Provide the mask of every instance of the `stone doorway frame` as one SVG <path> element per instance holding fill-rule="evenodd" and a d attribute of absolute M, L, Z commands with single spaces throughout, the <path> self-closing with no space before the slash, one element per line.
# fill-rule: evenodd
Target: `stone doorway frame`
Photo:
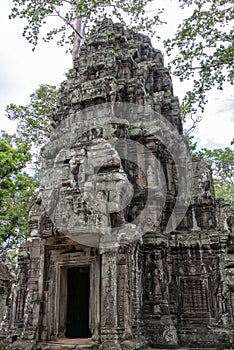
<path fill-rule="evenodd" d="M 98 255 L 94 257 L 89 256 L 85 259 L 72 259 L 69 261 L 57 262 L 55 265 L 56 278 L 55 299 L 55 309 L 54 320 L 55 338 L 65 338 L 66 324 L 67 300 L 67 270 L 70 268 L 88 266 L 90 270 L 90 285 L 89 308 L 89 326 L 92 340 L 99 341 L 100 333 L 100 259 Z"/>

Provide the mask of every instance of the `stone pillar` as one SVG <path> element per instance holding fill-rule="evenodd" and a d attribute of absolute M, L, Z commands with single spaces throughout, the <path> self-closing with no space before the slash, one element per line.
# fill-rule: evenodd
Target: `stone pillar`
<path fill-rule="evenodd" d="M 117 330 L 118 324 L 117 301 L 117 250 L 113 248 L 113 250 L 102 253 L 102 257 L 101 284 L 101 340 L 103 349 L 110 349 L 119 348 L 118 341 L 118 337 Z"/>
<path fill-rule="evenodd" d="M 128 256 L 128 249 L 125 247 L 121 247 L 119 250 L 117 266 L 117 302 L 118 322 L 118 326 L 119 338 L 122 340 L 128 339 L 132 337 L 131 326 L 131 322 L 130 299 L 130 276 L 129 272 L 130 266 L 128 265 L 129 261 Z"/>
<path fill-rule="evenodd" d="M 44 251 L 45 249 L 43 240 L 39 237 L 35 230 L 34 235 L 31 239 L 30 254 L 30 261 L 28 273 L 27 292 L 25 297 L 24 320 L 23 335 L 25 339 L 32 340 L 39 340 L 39 332 L 41 325 L 41 311 L 43 296 L 43 289 L 44 267 Z"/>
<path fill-rule="evenodd" d="M 145 256 L 144 287 L 144 314 L 145 324 L 147 331 L 147 339 L 151 347 L 177 347 L 178 344 L 177 333 L 176 329 L 173 323 L 172 317 L 170 312 L 169 301 L 168 278 L 169 274 L 166 260 L 167 252 L 166 241 L 159 243 L 155 237 L 155 244 L 150 244 L 145 246 Z"/>

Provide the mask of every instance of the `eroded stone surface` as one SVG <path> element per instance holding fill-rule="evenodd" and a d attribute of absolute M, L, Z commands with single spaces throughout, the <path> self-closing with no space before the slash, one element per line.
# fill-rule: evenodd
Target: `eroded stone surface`
<path fill-rule="evenodd" d="M 11 267 L 11 264 L 6 257 L 2 256 L 0 259 L 0 323 L 1 321 L 5 315 L 6 309 L 9 302 L 10 292 L 11 286 L 15 277 Z"/>
<path fill-rule="evenodd" d="M 103 349 L 119 349 L 201 347 L 229 347 L 233 344 L 234 273 L 233 218 L 226 206 L 219 205 L 215 202 L 210 172 L 206 162 L 197 160 L 193 162 L 193 196 L 183 220 L 177 224 L 176 215 L 173 211 L 178 193 L 178 176 L 176 165 L 164 144 L 160 141 L 159 134 L 144 132 L 149 109 L 159 113 L 174 126 L 177 133 L 183 134 L 178 99 L 174 97 L 171 79 L 168 70 L 164 67 L 162 54 L 151 46 L 149 38 L 125 29 L 122 24 L 114 24 L 106 19 L 93 32 L 81 50 L 81 54 L 69 79 L 63 83 L 54 120 L 55 130 L 59 130 L 63 122 L 78 121 L 83 109 L 103 103 L 108 103 L 109 112 L 113 117 L 116 102 L 135 103 L 142 108 L 138 119 L 128 127 L 119 119 L 109 128 L 89 128 L 78 141 L 74 137 L 74 147 L 61 154 L 57 163 L 62 182 L 60 187 L 66 194 L 65 199 L 72 202 L 80 221 L 77 228 L 84 233 L 84 239 L 75 240 L 52 222 L 39 196 L 32 204 L 30 211 L 30 240 L 20 251 L 17 287 L 12 296 L 12 304 L 0 334 L 1 343 L 13 342 L 10 348 L 17 348 L 17 342 L 33 349 L 61 349 L 69 345 L 64 343 L 69 327 L 67 296 L 80 290 L 79 285 L 87 283 L 88 309 L 74 301 L 75 314 L 71 317 L 88 315 L 88 326 L 93 347 Z M 152 206 L 152 215 L 147 217 L 144 223 L 144 234 L 130 240 L 123 240 L 110 249 L 93 244 L 93 229 L 109 227 L 114 228 L 131 223 L 144 208 L 147 199 Z M 125 159 L 131 151 L 130 146 L 122 151 L 116 149 L 110 141 L 123 138 L 136 141 L 152 150 L 159 160 L 166 178 L 166 199 L 163 208 L 160 199 L 165 188 L 157 179 L 161 179 L 149 158 L 145 157 L 147 176 L 133 163 Z M 96 183 L 100 194 L 98 211 L 90 210 L 80 194 L 84 181 L 80 175 L 82 159 L 95 151 L 94 159 L 99 170 Z M 114 188 L 119 180 L 128 185 L 126 193 L 132 188 L 134 194 L 128 207 L 119 207 L 124 200 Z M 106 212 L 102 206 L 104 193 L 108 191 L 115 209 Z M 102 156 L 107 148 L 113 156 L 103 165 Z M 56 212 L 56 222 L 63 222 L 63 210 Z M 77 284 L 73 287 L 70 270 L 78 275 Z M 171 215 L 173 215 L 171 232 L 165 230 Z M 60 133 L 50 141 L 59 147 Z M 136 159 L 143 158 L 139 149 L 133 152 Z M 89 272 L 89 282 L 85 282 L 87 267 Z M 86 116 L 90 123 L 92 111 Z M 157 195 L 154 190 L 162 189 Z"/>

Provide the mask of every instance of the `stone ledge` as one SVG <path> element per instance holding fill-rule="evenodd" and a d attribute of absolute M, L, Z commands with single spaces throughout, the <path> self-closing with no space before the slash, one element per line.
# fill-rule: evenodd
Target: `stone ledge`
<path fill-rule="evenodd" d="M 94 342 L 90 339 L 74 339 L 62 338 L 55 341 L 52 341 L 44 343 L 38 343 L 36 349 L 39 350 L 65 350 L 74 349 L 91 350 L 95 350 L 97 349 L 99 345 L 95 342 Z"/>

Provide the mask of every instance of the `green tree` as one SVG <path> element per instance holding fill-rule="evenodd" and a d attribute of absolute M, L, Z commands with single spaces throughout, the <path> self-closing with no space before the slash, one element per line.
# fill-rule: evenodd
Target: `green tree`
<path fill-rule="evenodd" d="M 203 110 L 207 100 L 207 91 L 213 88 L 222 89 L 225 82 L 233 84 L 234 72 L 234 36 L 233 23 L 234 19 L 233 0 L 178 0 L 178 9 L 192 10 L 192 14 L 183 20 L 174 36 L 164 41 L 168 56 L 172 55 L 171 67 L 173 74 L 177 75 L 182 82 L 193 78 L 193 89 L 186 94 L 182 106 L 183 115 L 191 117 L 196 123 L 201 119 L 197 114 L 197 109 Z M 156 7 L 153 11 L 147 11 L 147 7 L 159 4 L 154 0 L 116 0 L 112 1 L 80 0 L 13 0 L 13 7 L 9 18 L 20 18 L 27 19 L 23 34 L 34 47 L 38 44 L 39 36 L 42 27 L 47 30 L 43 39 L 48 42 L 58 36 L 58 44 L 62 45 L 66 44 L 73 45 L 73 58 L 78 57 L 80 44 L 84 38 L 85 30 L 91 23 L 106 17 L 111 17 L 121 21 L 127 18 L 129 25 L 138 30 L 143 30 L 155 35 L 156 26 L 163 23 L 160 19 L 161 9 Z M 56 17 L 56 23 L 54 20 L 49 28 L 50 19 Z"/>
<path fill-rule="evenodd" d="M 52 118 L 58 95 L 58 90 L 56 86 L 52 86 L 47 84 L 42 84 L 37 90 L 30 95 L 30 102 L 26 106 L 18 105 L 12 103 L 6 107 L 6 114 L 9 119 L 17 121 L 17 133 L 18 137 L 32 145 L 36 148 L 39 148 L 47 141 L 52 130 Z"/>
<path fill-rule="evenodd" d="M 225 83 L 233 84 L 234 76 L 234 36 L 233 23 L 234 19 L 233 0 L 177 0 L 179 8 L 186 10 L 191 9 L 190 14 L 179 25 L 175 36 L 164 41 L 167 54 L 171 56 L 171 72 L 183 81 L 193 80 L 193 88 L 186 93 L 181 106 L 182 118 L 189 125 L 185 130 L 186 134 L 190 135 L 198 125 L 202 118 L 204 107 L 207 102 L 207 92 L 213 88 L 223 89 Z M 21 18 L 26 19 L 23 35 L 34 47 L 38 44 L 41 27 L 48 29 L 43 39 L 48 43 L 56 37 L 58 45 L 73 45 L 73 60 L 79 56 L 80 46 L 84 40 L 85 32 L 91 23 L 107 17 L 111 17 L 121 21 L 127 17 L 130 26 L 137 30 L 144 30 L 156 37 L 156 26 L 164 23 L 159 19 L 163 9 L 156 8 L 152 11 L 147 11 L 147 5 L 158 6 L 156 0 L 116 0 L 112 1 L 80 0 L 48 0 L 44 1 L 24 0 L 13 0 L 13 7 L 9 18 Z M 49 23 L 52 18 L 56 18 L 56 22 L 52 21 L 50 28 Z"/>
<path fill-rule="evenodd" d="M 39 36 L 42 27 L 49 28 L 43 38 L 44 41 L 48 42 L 56 37 L 59 45 L 73 45 L 73 58 L 75 59 L 79 54 L 79 48 L 84 36 L 85 30 L 93 23 L 107 17 L 114 18 L 123 21 L 125 17 L 129 19 L 129 23 L 133 28 L 137 29 L 147 30 L 155 34 L 153 30 L 155 23 L 160 24 L 159 14 L 162 10 L 157 10 L 153 15 L 149 17 L 145 9 L 147 4 L 152 3 L 154 0 L 109 0 L 105 1 L 101 0 L 37 0 L 13 0 L 13 7 L 9 18 L 15 18 L 17 17 L 26 19 L 27 23 L 24 28 L 23 35 L 34 47 L 38 44 Z M 49 21 L 55 17 L 56 19 L 56 25 L 54 25 L 55 21 Z"/>
<path fill-rule="evenodd" d="M 53 128 L 53 114 L 56 104 L 59 90 L 54 86 L 46 84 L 41 84 L 37 90 L 30 95 L 30 101 L 26 106 L 11 104 L 6 107 L 6 116 L 11 120 L 17 121 L 17 136 L 31 147 L 32 159 L 27 163 L 28 169 L 33 173 L 34 177 L 35 186 L 39 186 L 40 151 L 41 147 L 48 141 Z"/>
<path fill-rule="evenodd" d="M 196 154 L 208 159 L 211 163 L 215 193 L 217 199 L 223 199 L 228 202 L 234 211 L 234 149 L 229 147 L 224 148 L 226 149 L 212 149 L 214 150 L 203 149 Z"/>
<path fill-rule="evenodd" d="M 233 0 L 178 0 L 178 6 L 182 9 L 191 9 L 190 13 L 179 26 L 175 36 L 164 41 L 167 52 L 171 57 L 171 72 L 179 77 L 181 81 L 193 79 L 193 89 L 186 94 L 182 104 L 182 115 L 184 119 L 191 118 L 192 123 L 188 132 L 189 136 L 201 119 L 201 114 L 207 101 L 207 92 L 214 88 L 223 89 L 225 83 L 233 84 L 234 72 L 234 36 L 233 23 L 234 17 Z M 153 17 L 146 10 L 147 5 L 158 3 L 152 0 L 116 0 L 112 1 L 80 0 L 48 0 L 44 1 L 24 0 L 13 0 L 14 5 L 10 17 L 14 18 L 19 17 L 27 20 L 23 34 L 33 47 L 37 45 L 42 27 L 47 29 L 51 18 L 56 17 L 56 22 L 52 22 L 52 28 L 47 31 L 44 40 L 48 42 L 58 36 L 58 44 L 62 45 L 66 44 L 73 45 L 73 56 L 74 60 L 79 54 L 79 48 L 84 36 L 88 24 L 107 17 L 113 17 L 121 21 L 126 14 L 129 18 L 129 23 L 133 28 L 155 33 L 155 24 L 161 24 L 160 18 L 161 10 L 156 8 Z M 224 150 L 202 151 L 212 162 L 214 169 L 215 184 L 217 196 L 222 195 L 222 191 L 228 191 L 232 188 L 230 180 L 225 170 L 229 161 L 228 148 Z M 33 98 L 29 105 L 25 107 L 12 105 L 7 110 L 10 119 L 17 119 L 21 124 L 22 131 L 30 131 L 29 124 L 24 121 L 34 117 L 39 112 L 35 127 L 35 132 L 38 125 L 44 121 L 40 117 L 39 105 L 35 104 L 35 108 L 30 109 L 33 105 Z M 49 130 L 45 133 L 37 140 L 43 140 Z M 48 120 L 44 120 L 48 127 Z M 45 117 L 50 115 L 50 110 Z M 28 135 L 32 133 L 33 127 Z M 34 137 L 35 142 L 38 137 Z M 225 173 L 227 177 L 222 177 Z"/>
<path fill-rule="evenodd" d="M 0 247 L 6 249 L 26 238 L 28 230 L 27 217 L 28 217 L 27 210 L 30 198 L 34 189 L 34 179 L 26 173 L 25 168 L 30 160 L 31 159 L 30 148 L 27 142 L 22 141 L 18 138 L 2 132 L 0 136 Z"/>
<path fill-rule="evenodd" d="M 193 80 L 193 89 L 186 94 L 182 104 L 182 110 L 184 118 L 190 116 L 192 120 L 196 123 L 200 121 L 200 117 L 199 113 L 203 112 L 204 106 L 207 102 L 207 92 L 214 88 L 222 90 L 225 83 L 234 84 L 234 32 L 233 28 L 234 20 L 234 7 L 233 0 L 178 0 L 182 9 L 192 8 L 192 14 L 180 24 L 174 37 L 164 41 L 167 50 L 167 54 L 172 56 L 171 69 L 174 74 L 179 77 L 181 81 Z"/>

